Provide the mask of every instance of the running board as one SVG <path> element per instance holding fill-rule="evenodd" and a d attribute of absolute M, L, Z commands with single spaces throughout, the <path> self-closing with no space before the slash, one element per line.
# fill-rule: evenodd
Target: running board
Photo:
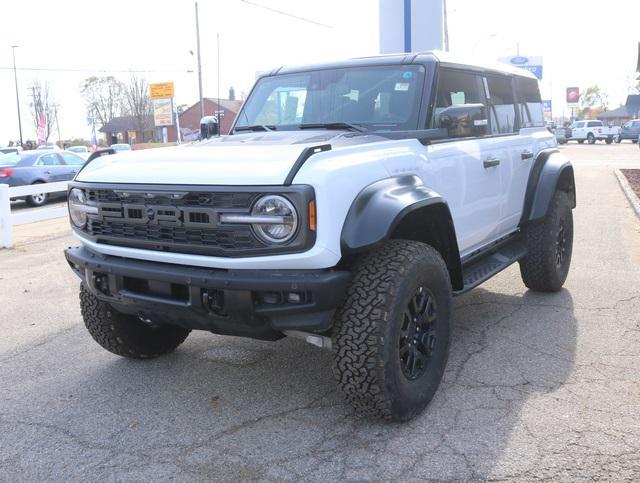
<path fill-rule="evenodd" d="M 463 267 L 463 281 L 464 285 L 462 289 L 454 292 L 454 296 L 463 294 L 476 287 L 498 273 L 525 256 L 527 252 L 525 245 L 521 241 L 517 240 L 506 245 L 502 246 L 497 250 L 492 252 L 468 265 Z"/>

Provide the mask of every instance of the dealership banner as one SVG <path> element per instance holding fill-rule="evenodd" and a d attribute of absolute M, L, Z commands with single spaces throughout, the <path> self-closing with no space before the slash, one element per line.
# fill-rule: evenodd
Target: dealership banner
<path fill-rule="evenodd" d="M 552 100 L 542 100 L 542 103 L 543 113 L 545 121 L 551 121 L 552 119 Z"/>
<path fill-rule="evenodd" d="M 156 127 L 170 126 L 173 125 L 173 106 L 172 97 L 167 99 L 153 99 L 153 105 L 154 123 Z"/>

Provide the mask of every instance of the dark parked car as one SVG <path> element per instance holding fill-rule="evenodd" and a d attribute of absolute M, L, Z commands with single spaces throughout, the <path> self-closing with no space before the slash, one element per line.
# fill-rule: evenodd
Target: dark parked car
<path fill-rule="evenodd" d="M 639 119 L 629 121 L 622 126 L 620 130 L 619 135 L 617 142 L 620 142 L 625 139 L 629 139 L 636 144 L 640 135 L 640 119 Z"/>
<path fill-rule="evenodd" d="M 64 181 L 73 179 L 85 162 L 81 157 L 69 152 L 56 152 L 39 150 L 19 153 L 0 155 L 0 183 L 7 184 L 12 187 L 43 183 Z M 30 206 L 42 206 L 53 193 L 37 193 L 24 198 Z"/>

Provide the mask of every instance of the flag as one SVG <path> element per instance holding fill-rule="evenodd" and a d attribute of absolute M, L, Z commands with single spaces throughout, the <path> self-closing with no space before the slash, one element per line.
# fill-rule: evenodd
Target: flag
<path fill-rule="evenodd" d="M 46 144 L 46 117 L 44 113 L 40 113 L 38 121 L 37 134 L 38 139 L 38 143 L 39 145 Z"/>

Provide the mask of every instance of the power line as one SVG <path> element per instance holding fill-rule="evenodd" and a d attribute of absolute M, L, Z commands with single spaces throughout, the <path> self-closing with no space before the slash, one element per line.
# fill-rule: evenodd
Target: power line
<path fill-rule="evenodd" d="M 303 17 L 287 12 L 270 7 L 247 0 L 240 0 L 241 2 L 257 7 L 282 15 L 294 18 L 309 23 L 327 28 L 334 28 L 333 26 L 318 22 L 314 20 Z"/>
<path fill-rule="evenodd" d="M 55 68 L 33 67 L 17 67 L 16 70 L 21 71 L 37 71 L 60 72 L 88 72 L 111 73 L 190 73 L 193 71 L 191 70 L 161 69 L 101 69 L 79 68 Z M 13 70 L 13 67 L 0 66 L 0 70 Z"/>

